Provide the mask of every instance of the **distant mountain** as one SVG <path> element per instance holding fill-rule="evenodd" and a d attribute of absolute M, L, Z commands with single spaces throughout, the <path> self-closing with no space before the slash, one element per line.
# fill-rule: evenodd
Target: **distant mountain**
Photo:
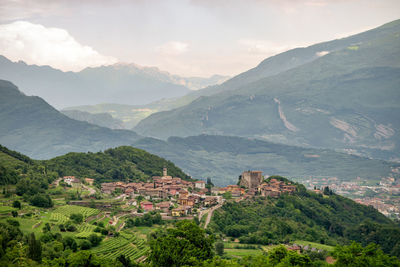
<path fill-rule="evenodd" d="M 393 160 L 399 160 L 400 144 L 400 83 L 400 20 L 366 32 L 346 38 L 299 49 L 295 49 L 267 59 L 254 69 L 237 76 L 218 86 L 206 90 L 211 90 L 210 96 L 202 96 L 187 105 L 173 110 L 156 113 L 141 121 L 133 130 L 143 135 L 166 139 L 170 136 L 188 136 L 202 134 L 234 135 L 259 138 L 294 145 L 331 148 L 371 157 Z"/>
<path fill-rule="evenodd" d="M 104 127 L 106 127 L 112 129 L 123 129 L 125 128 L 122 121 L 118 119 L 113 118 L 110 114 L 106 113 L 102 113 L 92 114 L 91 113 L 77 110 L 64 110 L 66 111 L 61 111 L 62 113 L 72 119 L 81 121 L 85 121 L 89 123 Z"/>
<path fill-rule="evenodd" d="M 131 144 L 140 137 L 135 132 L 126 130 L 114 130 L 71 119 L 61 113 L 52 107 L 39 97 L 31 96 L 27 96 L 20 92 L 16 86 L 7 81 L 0 80 L 0 144 L 4 145 L 27 155 L 39 159 L 48 158 L 64 154 L 73 151 L 77 152 L 98 151 L 118 146 Z"/>
<path fill-rule="evenodd" d="M 183 138 L 172 137 L 165 141 L 149 138 L 140 139 L 132 145 L 168 159 L 178 165 L 187 173 L 197 178 L 211 178 L 214 184 L 219 185 L 236 184 L 239 174 L 245 170 L 254 169 L 263 171 L 267 175 L 280 174 L 297 181 L 311 176 L 320 178 L 335 177 L 343 181 L 355 180 L 359 177 L 366 181 L 378 181 L 383 177 L 400 177 L 393 169 L 400 167 L 400 163 L 394 163 L 370 159 L 348 154 L 335 152 L 327 149 L 315 149 L 284 145 L 253 139 L 238 137 L 201 135 Z"/>
<path fill-rule="evenodd" d="M 58 108 L 80 105 L 90 105 L 102 103 L 113 103 L 137 105 L 141 105 L 166 98 L 180 97 L 191 91 L 189 89 L 196 90 L 209 85 L 221 83 L 229 77 L 215 75 L 208 78 L 193 77 L 187 78 L 169 74 L 156 68 L 145 67 L 141 67 L 134 64 L 118 64 L 85 69 L 79 72 L 65 72 L 46 66 L 28 65 L 21 61 L 15 63 L 0 55 L 0 79 L 11 81 L 19 87 L 19 89 L 28 95 L 36 95 L 43 98 L 52 105 Z"/>

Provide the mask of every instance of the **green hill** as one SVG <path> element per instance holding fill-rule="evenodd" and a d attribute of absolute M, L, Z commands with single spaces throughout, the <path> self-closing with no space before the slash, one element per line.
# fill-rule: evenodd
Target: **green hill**
<path fill-rule="evenodd" d="M 372 243 L 371 236 L 386 236 L 384 238 L 376 239 L 372 241 L 379 244 L 385 252 L 393 255 L 400 256 L 400 227 L 370 206 L 365 206 L 330 192 L 324 195 L 305 190 L 304 186 L 298 184 L 296 193 L 292 195 L 283 194 L 278 198 L 267 198 L 258 196 L 253 199 L 244 200 L 239 202 L 228 202 L 215 212 L 209 227 L 211 231 L 222 233 L 228 237 L 237 238 L 243 243 L 258 244 L 271 244 L 302 240 L 331 245 L 348 243 L 352 240 L 366 242 L 366 236 L 370 235 L 369 239 Z M 377 231 L 369 234 L 365 229 L 369 226 L 370 232 Z M 393 234 L 388 239 L 388 233 Z"/>
<path fill-rule="evenodd" d="M 179 168 L 169 161 L 140 149 L 127 146 L 123 146 L 112 149 L 105 150 L 104 152 L 90 153 L 71 153 L 41 162 L 47 169 L 58 173 L 59 176 L 70 175 L 81 177 L 89 177 L 94 178 L 98 181 L 129 181 L 146 180 L 153 176 L 161 176 L 163 167 L 167 167 L 169 175 L 176 177 L 180 177 L 184 179 L 190 178 Z"/>
<path fill-rule="evenodd" d="M 97 151 L 103 150 L 113 147 L 124 145 L 129 145 L 140 137 L 134 132 L 125 130 L 114 130 L 71 119 L 61 113 L 52 107 L 39 97 L 31 96 L 27 96 L 22 93 L 10 82 L 0 80 L 0 143 L 10 148 L 35 158 L 43 159 L 60 155 L 74 151 L 78 152 Z"/>
<path fill-rule="evenodd" d="M 212 90 L 215 94 L 200 97 L 187 105 L 173 110 L 156 113 L 141 121 L 134 129 L 140 134 L 161 138 L 172 136 L 188 136 L 201 134 L 236 135 L 263 139 L 293 145 L 330 148 L 362 155 L 389 160 L 398 160 L 400 140 L 398 133 L 400 129 L 400 105 L 399 85 L 400 81 L 400 20 L 366 32 L 346 38 L 299 49 L 292 50 L 268 59 L 254 69 L 233 78 Z"/>
<path fill-rule="evenodd" d="M 161 176 L 163 167 L 167 167 L 169 175 L 189 180 L 192 179 L 178 167 L 169 161 L 140 149 L 127 146 L 123 146 L 96 153 L 71 153 L 48 160 L 34 160 L 20 153 L 10 150 L 5 147 L 0 145 L 0 185 L 11 184 L 16 184 L 21 178 L 34 179 L 36 177 L 41 180 L 44 179 L 49 182 L 61 176 L 92 177 L 98 182 L 111 181 L 145 181 L 153 176 Z"/>
<path fill-rule="evenodd" d="M 392 172 L 392 168 L 400 167 L 400 163 L 395 163 L 365 158 L 325 149 L 308 148 L 278 144 L 260 140 L 228 136 L 220 136 L 202 135 L 185 138 L 172 137 L 165 141 L 149 138 L 139 140 L 133 145 L 170 160 L 178 165 L 193 177 L 200 178 L 210 177 L 216 185 L 236 184 L 237 175 L 244 170 L 253 169 L 260 170 L 269 175 L 280 174 L 295 180 L 308 177 L 337 177 L 343 181 L 353 180 L 359 177 L 366 181 L 379 181 L 381 177 L 399 177 L 399 175 Z"/>

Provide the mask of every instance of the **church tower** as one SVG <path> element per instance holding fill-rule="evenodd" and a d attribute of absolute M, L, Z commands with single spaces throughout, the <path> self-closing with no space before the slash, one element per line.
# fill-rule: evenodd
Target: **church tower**
<path fill-rule="evenodd" d="M 165 166 L 163 169 L 163 177 L 166 177 L 167 175 L 167 169 Z"/>

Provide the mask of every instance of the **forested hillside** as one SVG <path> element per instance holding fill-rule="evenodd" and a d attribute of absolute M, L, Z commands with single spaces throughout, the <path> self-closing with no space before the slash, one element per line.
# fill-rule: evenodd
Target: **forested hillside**
<path fill-rule="evenodd" d="M 350 239 L 365 243 L 374 242 L 382 246 L 385 252 L 393 255 L 400 256 L 400 227 L 395 223 L 370 206 L 365 206 L 338 195 L 326 188 L 323 195 L 306 190 L 303 185 L 297 184 L 297 192 L 292 195 L 283 194 L 278 198 L 269 198 L 257 196 L 252 199 L 227 203 L 215 213 L 210 226 L 213 231 L 220 232 L 232 238 L 238 238 L 242 243 L 259 244 L 293 242 L 297 240 L 303 240 L 332 245 L 348 243 Z"/>
<path fill-rule="evenodd" d="M 143 150 L 127 146 L 105 150 L 104 152 L 90 153 L 71 153 L 41 162 L 46 168 L 59 174 L 59 176 L 70 175 L 81 177 L 88 177 L 95 178 L 98 182 L 105 181 L 136 181 L 140 180 L 145 181 L 153 176 L 161 176 L 163 167 L 167 167 L 169 175 L 186 179 L 190 179 L 182 170 L 171 162 Z"/>

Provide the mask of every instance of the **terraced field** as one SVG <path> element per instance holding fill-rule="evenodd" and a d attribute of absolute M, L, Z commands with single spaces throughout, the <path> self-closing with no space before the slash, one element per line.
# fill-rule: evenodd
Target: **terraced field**
<path fill-rule="evenodd" d="M 93 232 L 96 227 L 96 226 L 84 223 L 77 226 L 77 230 L 80 232 L 74 236 L 78 238 L 86 238 L 90 236 L 90 235 L 94 233 L 95 232 Z"/>
<path fill-rule="evenodd" d="M 104 258 L 113 259 L 121 255 L 124 255 L 132 260 L 136 260 L 143 256 L 147 255 L 149 248 L 145 245 L 145 241 L 136 237 L 135 235 L 125 233 L 121 233 L 119 237 L 112 238 L 106 241 L 103 241 L 100 246 L 92 250 L 95 253 L 100 257 Z"/>
<path fill-rule="evenodd" d="M 53 212 L 58 213 L 59 213 L 69 218 L 70 215 L 75 213 L 79 213 L 83 215 L 84 217 L 85 218 L 98 214 L 100 211 L 96 209 L 78 206 L 72 205 L 66 205 L 64 206 L 59 207 Z"/>
<path fill-rule="evenodd" d="M 50 221 L 60 224 L 67 222 L 69 219 L 68 217 L 60 213 L 56 212 L 52 212 L 50 216 Z"/>

